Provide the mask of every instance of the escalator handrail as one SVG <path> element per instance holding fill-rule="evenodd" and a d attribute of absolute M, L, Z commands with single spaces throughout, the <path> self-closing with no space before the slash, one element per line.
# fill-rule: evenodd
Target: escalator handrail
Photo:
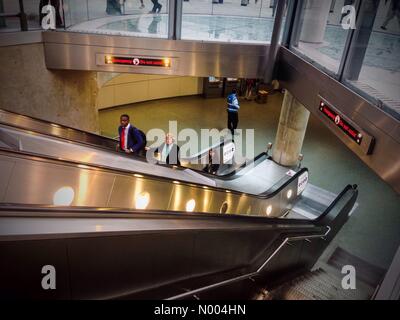
<path fill-rule="evenodd" d="M 321 224 L 321 222 L 332 210 L 350 189 L 356 190 L 357 185 L 347 185 L 328 207 L 324 212 L 319 218 L 312 220 L 308 221 L 317 227 L 317 226 L 326 228 L 326 232 L 323 234 L 304 236 L 287 236 L 277 247 L 265 260 L 261 266 L 255 271 L 209 285 L 185 292 L 168 298 L 167 300 L 173 300 L 180 299 L 191 296 L 198 293 L 234 283 L 235 282 L 251 278 L 258 275 L 267 267 L 269 263 L 290 240 L 305 240 L 307 241 L 312 238 L 321 238 L 322 240 L 326 240 L 326 237 L 332 230 L 330 226 Z"/>
<path fill-rule="evenodd" d="M 79 217 L 86 218 L 86 217 L 95 218 L 99 217 L 104 218 L 138 218 L 147 217 L 164 219 L 173 217 L 178 218 L 210 219 L 211 218 L 244 222 L 255 222 L 259 224 L 265 223 L 270 225 L 275 224 L 280 226 L 285 225 L 290 225 L 306 227 L 312 227 L 316 226 L 312 220 L 308 219 L 281 219 L 283 218 L 238 214 L 229 214 L 210 212 L 209 213 L 199 212 L 174 211 L 168 210 L 152 209 L 148 210 L 144 209 L 136 209 L 101 207 L 77 206 L 61 206 L 38 204 L 0 203 L 0 217 L 8 216 L 5 212 L 13 212 L 10 216 L 27 217 L 37 216 L 44 217 L 76 217 L 79 213 Z"/>
<path fill-rule="evenodd" d="M 278 246 L 264 261 L 256 270 L 242 275 L 225 280 L 202 287 L 195 289 L 170 297 L 166 298 L 166 300 L 175 300 L 185 298 L 199 293 L 205 291 L 213 289 L 230 284 L 253 277 L 258 276 L 268 265 L 273 259 L 280 251 L 289 241 L 307 240 L 313 238 L 317 238 L 324 239 L 329 233 L 331 229 L 329 226 L 326 226 L 326 230 L 324 233 L 301 236 L 285 237 Z"/>
<path fill-rule="evenodd" d="M 241 172 L 247 168 L 249 168 L 249 165 L 258 165 L 257 161 L 263 157 L 263 156 L 267 156 L 267 152 L 262 152 L 259 154 L 251 160 L 250 161 L 246 161 L 241 165 L 235 169 L 231 172 L 224 175 L 218 175 L 205 172 L 202 171 L 201 174 L 205 176 L 210 177 L 215 179 L 216 178 L 220 180 L 231 180 L 235 179 L 235 175 L 236 175 L 240 172 Z M 267 158 L 270 159 L 270 157 Z"/>
<path fill-rule="evenodd" d="M 78 132 L 84 136 L 90 135 L 100 139 L 103 140 L 109 140 L 115 142 L 117 142 L 117 140 L 112 138 L 101 135 L 91 132 L 72 127 L 62 124 L 53 123 L 53 122 L 47 120 L 34 117 L 8 110 L 5 110 L 0 108 L 0 113 L 8 113 L 25 118 L 39 122 L 49 125 L 53 127 L 62 128 L 69 130 L 77 131 Z M 9 125 L 9 123 L 4 122 L 0 121 L 0 123 L 5 123 L 3 124 Z M 26 128 L 20 127 L 18 127 L 24 129 Z M 17 127 L 19 126 L 14 125 Z"/>
<path fill-rule="evenodd" d="M 337 196 L 332 202 L 324 211 L 321 215 L 311 221 L 313 221 L 317 223 L 319 223 L 327 216 L 328 216 L 331 211 L 335 206 L 344 196 L 348 191 L 352 189 L 355 190 L 357 189 L 357 185 L 352 185 L 348 184 Z"/>
<path fill-rule="evenodd" d="M 91 132 L 85 131 L 80 129 L 67 126 L 68 125 L 53 123 L 53 122 L 22 114 L 11 111 L 0 109 L 0 112 L 13 114 L 17 116 L 20 116 L 29 120 L 32 120 L 43 123 L 50 126 L 79 132 L 82 136 L 86 136 L 90 135 L 95 137 L 100 140 L 107 141 L 115 143 L 119 143 L 117 138 L 112 138 Z M 36 131 L 19 126 L 15 124 L 11 124 L 0 120 L 0 123 L 11 126 L 21 129 L 32 131 L 43 135 L 55 137 L 65 140 L 65 139 L 71 141 L 71 140 L 63 136 L 52 134 L 48 134 Z M 187 158 L 182 158 L 182 160 L 186 161 L 186 159 L 199 158 L 205 153 L 209 151 L 212 147 L 213 148 L 219 147 L 225 144 L 225 141 L 221 141 L 210 147 L 205 152 L 203 150 L 196 154 Z M 115 152 L 115 150 L 107 148 L 102 144 L 95 144 L 88 142 L 80 140 L 72 140 L 72 141 L 88 145 Z"/>
<path fill-rule="evenodd" d="M 88 169 L 94 168 L 115 173 L 129 175 L 133 176 L 138 174 L 147 179 L 152 179 L 154 180 L 172 183 L 174 181 L 178 181 L 181 185 L 185 185 L 189 187 L 203 188 L 206 186 L 198 183 L 185 181 L 178 179 L 174 179 L 145 173 L 126 170 L 118 168 L 109 167 L 102 165 L 86 163 L 84 162 L 66 159 L 61 159 L 46 155 L 38 155 L 30 152 L 11 150 L 0 147 L 0 154 L 5 154 L 7 157 L 11 154 L 20 158 L 34 158 L 34 160 L 45 162 L 47 161 L 51 161 L 65 165 L 73 166 L 77 167 L 84 166 Z M 262 194 L 254 194 L 243 192 L 227 188 L 220 188 L 206 185 L 207 189 L 220 192 L 224 190 L 236 195 L 245 195 L 260 199 L 268 199 L 274 196 L 282 190 L 304 172 L 309 170 L 306 168 L 302 168 L 275 190 L 270 193 L 266 193 L 270 188 Z"/>
<path fill-rule="evenodd" d="M 67 141 L 72 141 L 75 143 L 88 146 L 97 149 L 117 154 L 121 156 L 143 162 L 147 161 L 145 157 L 136 156 L 132 154 L 128 155 L 125 153 L 116 151 L 115 149 L 102 144 L 96 144 L 86 141 L 71 139 L 62 135 L 40 132 L 34 129 L 21 126 L 14 123 L 5 122 L 0 120 L 0 124 L 26 131 L 34 132 L 38 134 Z M 84 136 L 92 135 L 97 139 L 110 142 L 116 147 L 118 140 L 104 136 L 59 124 L 56 124 L 46 120 L 39 119 L 25 115 L 6 110 L 0 109 L 0 113 L 9 113 L 31 120 L 37 121 L 53 127 L 67 129 L 65 130 L 75 131 Z M 214 148 L 225 144 L 224 140 L 220 142 L 220 143 L 210 147 L 205 151 L 203 150 L 192 158 L 199 159 L 212 148 Z M 180 165 L 165 164 L 157 163 L 157 165 L 161 165 L 167 167 L 172 167 L 179 170 L 186 170 L 188 168 Z M 189 169 L 205 176 L 211 176 L 215 178 L 216 175 L 210 174 L 194 168 L 189 168 Z M 226 176 L 228 181 L 231 177 L 231 173 L 221 176 L 216 176 L 220 179 L 222 179 Z M 233 174 L 237 174 L 239 170 L 243 169 L 241 166 L 240 168 L 233 171 Z M 261 153 L 250 162 L 255 162 L 256 158 L 264 153 Z M 182 158 L 183 161 L 192 157 L 187 158 Z M 242 166 L 246 167 L 246 162 Z"/>

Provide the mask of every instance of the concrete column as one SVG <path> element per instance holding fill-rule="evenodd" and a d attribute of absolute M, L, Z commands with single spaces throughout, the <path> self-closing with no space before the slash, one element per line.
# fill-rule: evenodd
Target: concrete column
<path fill-rule="evenodd" d="M 42 43 L 29 44 L 0 47 L 0 61 L 5 61 L 0 70 L 0 108 L 20 113 L 84 130 L 99 133 L 98 113 L 96 109 L 97 87 L 97 78 L 95 72 L 64 70 L 48 70 L 45 65 L 44 48 Z"/>
<path fill-rule="evenodd" d="M 331 0 L 307 0 L 305 4 L 304 9 L 302 23 L 302 28 L 300 37 L 300 41 L 312 43 L 322 43 L 324 38 L 325 31 L 329 15 L 330 10 Z"/>
<path fill-rule="evenodd" d="M 285 166 L 293 166 L 298 164 L 298 156 L 301 152 L 302 147 L 310 112 L 301 104 L 287 91 L 285 91 L 279 122 L 274 148 L 272 156 L 273 160 L 278 163 Z"/>

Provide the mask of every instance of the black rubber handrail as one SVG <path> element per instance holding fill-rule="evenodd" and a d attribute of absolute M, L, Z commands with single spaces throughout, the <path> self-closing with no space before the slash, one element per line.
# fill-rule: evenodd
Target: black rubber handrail
<path fill-rule="evenodd" d="M 331 211 L 334 206 L 338 203 L 349 190 L 355 190 L 357 189 L 357 185 L 351 185 L 349 184 L 343 189 L 330 205 L 326 208 L 322 214 L 312 221 L 314 221 L 318 223 L 322 221 Z"/>
<path fill-rule="evenodd" d="M 67 125 L 54 123 L 50 121 L 34 117 L 29 115 L 23 114 L 8 110 L 2 109 L 0 109 L 0 112 L 8 113 L 11 114 L 32 120 L 46 124 L 51 126 L 60 128 L 60 127 L 65 129 L 70 130 L 76 131 L 84 135 L 94 136 L 95 137 L 106 140 L 110 140 L 116 142 L 117 142 L 117 140 L 104 136 L 94 133 L 86 131 L 76 128 L 68 126 Z M 6 124 L 10 125 L 7 123 L 2 122 L 2 123 Z"/>
<path fill-rule="evenodd" d="M 104 218 L 137 218 L 150 217 L 153 219 L 166 219 L 167 217 L 180 218 L 208 219 L 213 218 L 224 219 L 243 222 L 250 222 L 265 223 L 273 225 L 300 225 L 307 227 L 327 227 L 320 222 L 328 215 L 349 190 L 355 190 L 356 186 L 347 185 L 328 207 L 321 216 L 315 219 L 287 219 L 254 215 L 214 213 L 194 212 L 159 210 L 128 209 L 124 208 L 120 208 L 77 206 L 61 206 L 34 204 L 26 204 L 0 203 L 0 216 L 7 216 L 30 217 L 39 215 L 42 217 L 55 217 L 59 218 L 66 217 L 75 217 L 78 215 L 82 218 L 86 217 L 91 218 L 99 217 Z M 11 210 L 12 214 L 7 215 Z"/>
<path fill-rule="evenodd" d="M 177 211 L 153 209 L 146 210 L 138 209 L 116 208 L 77 206 L 59 206 L 35 204 L 0 203 L 0 216 L 12 216 L 27 217 L 41 213 L 41 217 L 51 216 L 49 217 L 75 217 L 79 214 L 79 217 L 124 218 L 136 218 L 151 217 L 152 219 L 181 218 L 205 219 L 214 218 L 230 220 L 235 220 L 245 222 L 252 222 L 282 225 L 291 225 L 318 226 L 314 224 L 315 220 L 305 219 L 286 219 L 254 215 L 235 214 L 213 213 Z M 3 214 L 12 211 L 11 215 Z"/>

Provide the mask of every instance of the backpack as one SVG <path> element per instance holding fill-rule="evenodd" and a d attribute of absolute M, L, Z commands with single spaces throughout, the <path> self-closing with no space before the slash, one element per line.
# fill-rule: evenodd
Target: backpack
<path fill-rule="evenodd" d="M 138 130 L 140 135 L 141 135 L 143 141 L 142 148 L 143 149 L 145 148 L 147 144 L 147 140 L 146 135 L 142 130 L 138 129 L 136 130 Z"/>
<path fill-rule="evenodd" d="M 141 130 L 135 127 L 133 127 L 133 131 L 136 130 L 137 130 L 141 137 L 143 142 L 141 148 L 139 149 L 144 150 L 147 144 L 147 141 L 145 133 Z M 134 134 L 133 137 L 135 141 L 135 143 L 137 142 Z"/>

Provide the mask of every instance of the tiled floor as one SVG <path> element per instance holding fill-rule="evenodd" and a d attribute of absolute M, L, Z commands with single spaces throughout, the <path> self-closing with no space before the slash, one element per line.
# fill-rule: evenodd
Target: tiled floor
<path fill-rule="evenodd" d="M 184 14 L 182 20 L 182 39 L 200 40 L 212 41 L 262 43 L 267 43 L 271 40 L 273 25 L 273 18 L 262 18 L 231 16 L 198 15 L 194 14 Z M 166 38 L 168 31 L 168 16 L 164 14 L 142 14 L 140 15 L 118 16 L 110 16 L 98 19 L 86 21 L 72 26 L 67 30 L 78 32 L 85 32 L 116 35 L 161 38 Z"/>
<path fill-rule="evenodd" d="M 357 256 L 373 264 L 387 269 L 400 242 L 400 196 L 378 177 L 362 162 L 324 126 L 315 118 L 311 116 L 308 127 L 302 152 L 305 156 L 303 163 L 310 171 L 310 182 L 317 186 L 338 194 L 347 184 L 359 184 L 359 190 L 358 207 L 336 238 L 331 250 L 332 253 L 337 245 Z M 116 136 L 119 115 L 123 113 L 130 114 L 135 125 L 146 131 L 152 128 L 160 128 L 168 131 L 168 120 L 178 120 L 178 130 L 185 128 L 191 128 L 198 131 L 202 128 L 212 128 L 223 129 L 226 125 L 225 99 L 205 99 L 195 96 L 143 102 L 100 111 L 100 123 L 103 133 L 112 136 Z M 274 142 L 282 100 L 281 94 L 270 96 L 268 104 L 262 105 L 251 102 L 241 101 L 241 107 L 239 129 L 255 129 L 255 148 L 256 154 L 262 152 L 269 141 Z"/>

